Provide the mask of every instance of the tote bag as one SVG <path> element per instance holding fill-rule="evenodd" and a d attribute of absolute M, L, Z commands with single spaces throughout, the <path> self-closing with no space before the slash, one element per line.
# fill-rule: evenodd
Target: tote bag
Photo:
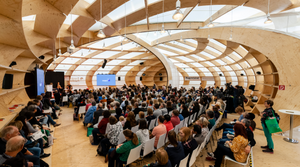
<path fill-rule="evenodd" d="M 272 109 L 273 117 L 267 117 L 269 118 L 265 120 L 265 123 L 270 133 L 273 133 L 282 132 L 281 128 L 279 126 L 276 118 L 274 114 L 274 112 Z"/>

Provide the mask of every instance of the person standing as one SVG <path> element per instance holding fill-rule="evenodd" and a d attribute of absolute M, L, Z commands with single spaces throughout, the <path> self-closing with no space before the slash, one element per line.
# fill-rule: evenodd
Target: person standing
<path fill-rule="evenodd" d="M 261 146 L 262 149 L 266 149 L 262 152 L 269 153 L 273 154 L 274 144 L 272 139 L 272 135 L 269 131 L 266 125 L 265 121 L 266 121 L 268 117 L 273 117 L 273 111 L 275 115 L 275 112 L 273 108 L 272 109 L 273 104 L 274 104 L 272 100 L 266 100 L 264 104 L 266 108 L 261 114 L 261 121 L 264 133 L 267 140 L 267 145 L 265 146 Z"/>

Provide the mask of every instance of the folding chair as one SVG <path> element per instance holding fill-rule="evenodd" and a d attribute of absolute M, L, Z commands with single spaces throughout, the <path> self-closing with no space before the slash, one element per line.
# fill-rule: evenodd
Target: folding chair
<path fill-rule="evenodd" d="M 155 149 L 158 149 L 164 146 L 165 143 L 166 133 L 160 136 L 157 144 L 157 148 Z"/>
<path fill-rule="evenodd" d="M 105 134 L 107 134 L 110 129 L 110 123 L 107 123 Z"/>
<path fill-rule="evenodd" d="M 149 130 L 152 130 L 154 127 L 156 119 L 153 119 L 150 121 Z"/>
<path fill-rule="evenodd" d="M 177 167 L 187 167 L 188 157 L 189 159 L 190 154 L 188 154 L 185 158 L 181 160 L 179 166 Z"/>
<path fill-rule="evenodd" d="M 147 155 L 152 152 L 154 151 L 154 149 L 155 137 L 152 138 L 144 143 L 144 147 L 142 159 Z"/>
<path fill-rule="evenodd" d="M 190 167 L 195 163 L 197 156 L 198 150 L 200 146 L 199 144 L 197 148 L 193 150 L 189 163 L 189 167 Z"/>
<path fill-rule="evenodd" d="M 241 163 L 234 160 L 227 156 L 225 156 L 224 161 L 224 167 L 228 166 L 227 165 L 227 162 L 226 164 L 227 160 L 231 161 L 240 165 L 243 165 L 244 167 L 248 166 L 249 160 L 251 155 L 252 158 L 253 156 L 253 152 L 251 147 L 250 153 L 248 155 L 247 159 L 245 163 Z"/>
<path fill-rule="evenodd" d="M 184 126 L 188 127 L 189 116 L 188 118 L 187 116 L 184 120 Z"/>
<path fill-rule="evenodd" d="M 84 114 L 85 112 L 85 110 L 86 106 L 80 106 L 79 108 L 78 115 L 78 121 L 80 121 L 80 115 L 79 117 L 80 114 Z"/>
<path fill-rule="evenodd" d="M 143 145 L 140 145 L 135 148 L 130 150 L 129 156 L 128 157 L 127 162 L 125 166 L 130 165 L 130 164 L 138 159 L 139 159 L 142 146 Z"/>
<path fill-rule="evenodd" d="M 98 123 L 92 126 L 95 128 L 98 128 L 98 126 L 100 122 L 104 117 L 105 116 L 99 116 Z"/>
<path fill-rule="evenodd" d="M 118 144 L 121 144 L 126 141 L 126 139 L 122 131 L 119 136 Z"/>
<path fill-rule="evenodd" d="M 139 125 L 135 125 L 137 126 L 132 127 L 131 130 L 134 134 L 135 133 L 138 131 Z"/>

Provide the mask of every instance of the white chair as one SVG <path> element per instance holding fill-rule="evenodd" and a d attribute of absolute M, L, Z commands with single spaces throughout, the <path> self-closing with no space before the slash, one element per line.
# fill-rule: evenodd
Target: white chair
<path fill-rule="evenodd" d="M 226 167 L 227 165 L 226 161 L 227 163 L 227 160 L 231 161 L 240 165 L 243 165 L 244 167 L 248 166 L 249 160 L 251 155 L 251 160 L 253 156 L 253 152 L 251 147 L 250 153 L 248 155 L 247 159 L 245 163 L 241 163 L 234 160 L 227 156 L 225 156 L 224 161 L 224 166 Z M 255 166 L 253 164 L 253 160 L 252 162 L 252 166 Z"/>
<path fill-rule="evenodd" d="M 144 157 L 153 151 L 154 151 L 155 136 L 154 138 L 153 136 L 153 138 L 145 142 L 144 145 L 143 157 Z"/>
<path fill-rule="evenodd" d="M 43 113 L 45 114 L 52 113 L 52 108 L 50 106 L 49 109 L 45 110 L 44 111 Z"/>
<path fill-rule="evenodd" d="M 187 116 L 184 120 L 184 126 L 188 127 L 189 116 L 188 118 Z"/>
<path fill-rule="evenodd" d="M 68 102 L 68 96 L 63 96 L 62 102 Z"/>
<path fill-rule="evenodd" d="M 138 131 L 139 125 L 135 125 L 137 126 L 132 127 L 131 130 L 134 134 L 135 133 Z"/>
<path fill-rule="evenodd" d="M 200 146 L 199 144 L 197 148 L 193 150 L 189 163 L 189 167 L 190 167 L 195 163 L 197 156 L 198 150 Z"/>
<path fill-rule="evenodd" d="M 179 124 L 175 126 L 174 131 L 177 135 L 178 133 L 180 128 L 180 124 Z"/>
<path fill-rule="evenodd" d="M 95 128 L 98 128 L 98 126 L 100 122 L 104 117 L 105 116 L 99 116 L 98 121 L 98 123 L 92 126 Z"/>
<path fill-rule="evenodd" d="M 154 126 L 156 119 L 152 119 L 149 126 L 149 130 L 151 130 L 155 127 Z"/>
<path fill-rule="evenodd" d="M 110 129 L 110 123 L 107 123 L 105 134 L 107 134 Z"/>
<path fill-rule="evenodd" d="M 130 164 L 138 159 L 139 159 L 140 155 L 140 150 L 141 152 L 142 145 L 140 145 L 135 148 L 130 150 L 130 152 L 128 157 L 126 166 Z"/>
<path fill-rule="evenodd" d="M 172 118 L 172 111 L 170 111 L 169 114 Z"/>
<path fill-rule="evenodd" d="M 181 160 L 179 166 L 177 167 L 187 167 L 187 165 L 188 159 L 190 154 L 188 154 L 185 158 Z"/>
<path fill-rule="evenodd" d="M 85 110 L 86 106 L 80 106 L 79 109 L 78 114 L 84 114 L 85 112 Z"/>
<path fill-rule="evenodd" d="M 162 135 L 160 135 L 157 145 L 157 149 L 162 148 L 160 147 L 164 146 L 165 143 L 166 133 Z"/>
<path fill-rule="evenodd" d="M 120 132 L 118 143 L 119 144 L 121 144 L 126 141 L 126 139 L 123 133 L 123 132 L 124 131 Z"/>

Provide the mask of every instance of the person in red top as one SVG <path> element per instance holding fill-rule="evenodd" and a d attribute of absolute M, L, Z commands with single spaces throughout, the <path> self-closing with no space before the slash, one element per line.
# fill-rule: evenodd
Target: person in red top
<path fill-rule="evenodd" d="M 167 132 L 167 133 L 174 128 L 172 122 L 170 121 L 171 119 L 170 115 L 166 114 L 165 116 L 164 114 L 164 120 L 165 118 L 164 125 L 166 126 Z"/>
<path fill-rule="evenodd" d="M 90 99 L 87 99 L 87 102 L 85 111 L 87 112 L 89 108 L 92 104 Z"/>
<path fill-rule="evenodd" d="M 173 109 L 171 120 L 173 127 L 177 126 L 176 125 L 180 124 L 179 112 L 176 108 L 174 111 Z"/>
<path fill-rule="evenodd" d="M 157 120 L 158 121 L 158 125 L 156 127 L 155 126 L 153 130 L 150 138 L 153 138 L 155 135 L 155 140 L 154 147 L 156 148 L 158 143 L 159 137 L 162 135 L 167 133 L 166 126 L 163 124 L 164 120 L 164 116 L 160 115 Z"/>
<path fill-rule="evenodd" d="M 110 113 L 108 110 L 104 110 L 102 115 L 105 117 L 102 119 L 98 125 L 98 128 L 94 128 L 92 132 L 94 143 L 91 145 L 98 145 L 100 143 L 99 138 L 101 135 L 105 135 L 106 128 L 109 121 L 109 118 L 111 114 Z"/>

